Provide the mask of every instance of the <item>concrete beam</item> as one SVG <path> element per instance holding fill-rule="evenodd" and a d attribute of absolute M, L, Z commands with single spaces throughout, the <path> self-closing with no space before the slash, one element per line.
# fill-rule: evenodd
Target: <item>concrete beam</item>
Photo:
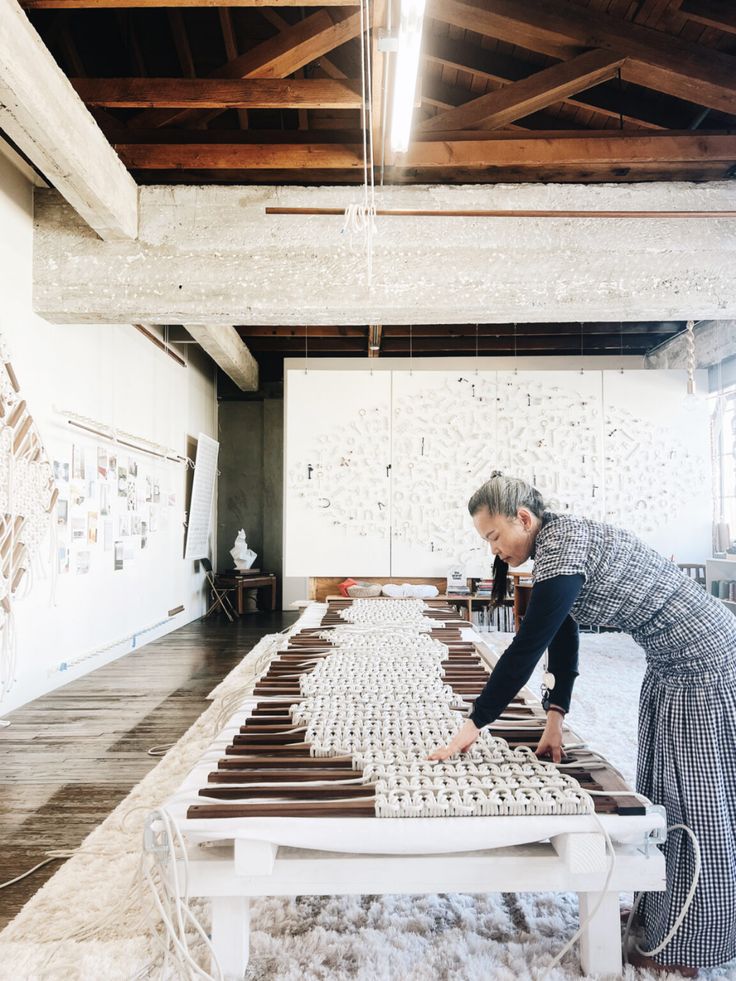
<path fill-rule="evenodd" d="M 709 321 L 696 325 L 694 329 L 696 368 L 707 368 L 736 355 L 736 319 Z M 684 331 L 663 344 L 655 351 L 645 357 L 646 368 L 665 369 L 685 368 L 687 364 L 687 346 Z"/>
<path fill-rule="evenodd" d="M 135 238 L 138 224 L 138 191 L 137 186 L 40 38 L 16 0 L 0 0 L 0 127 L 58 190 L 80 216 L 105 240 Z"/>
<path fill-rule="evenodd" d="M 259 386 L 259 371 L 257 363 L 233 326 L 229 325 L 202 325 L 184 324 L 185 328 L 194 339 L 215 362 L 242 391 L 257 391 Z"/>
<path fill-rule="evenodd" d="M 34 303 L 37 313 L 54 322 L 243 325 L 425 324 L 716 319 L 736 318 L 736 221 L 729 219 L 572 219 L 425 217 L 379 217 L 374 240 L 372 286 L 368 287 L 363 242 L 342 233 L 342 216 L 266 216 L 265 207 L 344 207 L 360 197 L 358 190 L 338 187 L 184 186 L 140 187 L 140 232 L 136 242 L 101 243 L 53 190 L 35 193 Z M 736 209 L 736 182 L 591 185 L 386 186 L 380 190 L 380 208 L 423 209 L 729 210 Z"/>

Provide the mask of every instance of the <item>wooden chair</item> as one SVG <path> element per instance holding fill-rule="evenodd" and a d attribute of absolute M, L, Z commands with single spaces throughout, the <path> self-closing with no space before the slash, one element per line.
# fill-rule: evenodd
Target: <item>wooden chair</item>
<path fill-rule="evenodd" d="M 678 568 L 682 570 L 689 577 L 693 579 L 704 588 L 706 587 L 706 569 L 705 564 L 697 563 L 678 563 Z"/>

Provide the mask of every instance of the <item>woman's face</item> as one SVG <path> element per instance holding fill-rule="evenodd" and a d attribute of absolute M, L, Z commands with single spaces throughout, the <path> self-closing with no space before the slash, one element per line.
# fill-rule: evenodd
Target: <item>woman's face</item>
<path fill-rule="evenodd" d="M 536 535 L 540 525 L 539 519 L 526 508 L 519 508 L 516 516 L 512 518 L 502 515 L 489 513 L 488 507 L 484 507 L 473 516 L 473 523 L 480 536 L 489 543 L 492 553 L 501 557 L 509 566 L 514 567 L 521 565 L 530 557 Z"/>

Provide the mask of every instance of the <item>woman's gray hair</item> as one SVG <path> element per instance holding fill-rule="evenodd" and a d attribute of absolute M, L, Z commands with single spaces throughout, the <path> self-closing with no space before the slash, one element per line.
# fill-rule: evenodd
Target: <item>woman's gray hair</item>
<path fill-rule="evenodd" d="M 493 471 L 489 480 L 476 490 L 468 501 L 468 510 L 472 517 L 485 506 L 491 515 L 503 515 L 507 517 L 516 517 L 519 508 L 526 508 L 538 517 L 542 517 L 545 509 L 542 497 L 537 489 L 522 479 L 503 475 L 500 471 Z"/>

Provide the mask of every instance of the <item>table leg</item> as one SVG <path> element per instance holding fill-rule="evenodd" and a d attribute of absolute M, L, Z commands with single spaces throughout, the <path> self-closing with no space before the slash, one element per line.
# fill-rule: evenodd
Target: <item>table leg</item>
<path fill-rule="evenodd" d="M 212 897 L 211 904 L 212 926 L 212 946 L 225 981 L 242 981 L 248 964 L 249 952 L 249 921 L 250 915 L 249 898 L 234 896 Z M 213 963 L 213 976 L 218 975 Z"/>
<path fill-rule="evenodd" d="M 244 611 L 244 583 L 240 582 L 238 585 L 237 594 L 237 612 L 239 616 L 243 615 Z"/>
<path fill-rule="evenodd" d="M 579 912 L 582 931 L 579 943 L 581 967 L 585 975 L 613 975 L 620 976 L 622 972 L 622 952 L 620 930 L 619 896 L 617 892 L 606 892 L 598 910 L 592 915 L 600 898 L 601 893 L 579 893 Z"/>
<path fill-rule="evenodd" d="M 276 607 L 276 584 L 275 579 L 271 583 L 271 611 L 275 611 Z"/>

